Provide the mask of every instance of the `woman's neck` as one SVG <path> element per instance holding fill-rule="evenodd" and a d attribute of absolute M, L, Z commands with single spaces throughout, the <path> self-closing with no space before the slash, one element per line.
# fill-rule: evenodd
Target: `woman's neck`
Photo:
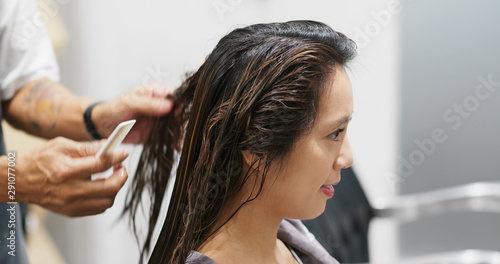
<path fill-rule="evenodd" d="M 230 263 L 291 263 L 293 257 L 290 252 L 282 242 L 277 239 L 277 234 L 282 218 L 278 216 L 268 208 L 256 201 L 243 205 L 236 214 L 210 238 L 206 241 L 198 251 L 206 255 L 211 258 L 219 264 Z"/>

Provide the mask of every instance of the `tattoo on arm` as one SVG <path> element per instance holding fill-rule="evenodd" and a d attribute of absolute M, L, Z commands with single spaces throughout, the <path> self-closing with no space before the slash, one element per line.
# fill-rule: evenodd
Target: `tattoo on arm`
<path fill-rule="evenodd" d="M 48 132 L 53 131 L 57 123 L 62 107 L 63 99 L 60 93 L 58 93 L 56 88 L 57 84 L 47 79 L 43 79 L 35 83 L 29 90 L 24 99 L 24 103 L 26 104 L 26 115 L 29 122 L 34 128 L 41 132 Z"/>

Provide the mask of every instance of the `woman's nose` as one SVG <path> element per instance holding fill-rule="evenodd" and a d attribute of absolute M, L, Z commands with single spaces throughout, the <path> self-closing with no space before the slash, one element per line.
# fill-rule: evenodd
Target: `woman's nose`
<path fill-rule="evenodd" d="M 342 146 L 338 157 L 334 164 L 334 169 L 338 170 L 351 167 L 353 163 L 353 156 L 349 141 L 347 134 L 342 144 Z"/>

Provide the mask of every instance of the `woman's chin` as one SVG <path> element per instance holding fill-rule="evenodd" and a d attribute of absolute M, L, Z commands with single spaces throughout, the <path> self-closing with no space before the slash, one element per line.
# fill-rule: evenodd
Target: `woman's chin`
<path fill-rule="evenodd" d="M 297 217 L 288 217 L 288 218 L 304 220 L 308 220 L 316 218 L 320 216 L 325 210 L 326 205 L 326 201 L 325 201 L 321 204 L 316 204 L 307 208 L 301 212 L 296 212 L 298 213 L 294 215 Z"/>

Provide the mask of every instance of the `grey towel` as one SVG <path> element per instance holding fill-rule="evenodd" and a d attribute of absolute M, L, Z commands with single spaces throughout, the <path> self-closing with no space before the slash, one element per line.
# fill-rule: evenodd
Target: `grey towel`
<path fill-rule="evenodd" d="M 305 263 L 330 264 L 338 264 L 339 262 L 331 256 L 309 231 L 300 220 L 288 219 L 284 219 L 281 223 L 278 232 L 278 238 L 282 240 L 284 243 L 298 251 L 304 255 L 306 255 L 307 259 L 300 259 Z"/>

